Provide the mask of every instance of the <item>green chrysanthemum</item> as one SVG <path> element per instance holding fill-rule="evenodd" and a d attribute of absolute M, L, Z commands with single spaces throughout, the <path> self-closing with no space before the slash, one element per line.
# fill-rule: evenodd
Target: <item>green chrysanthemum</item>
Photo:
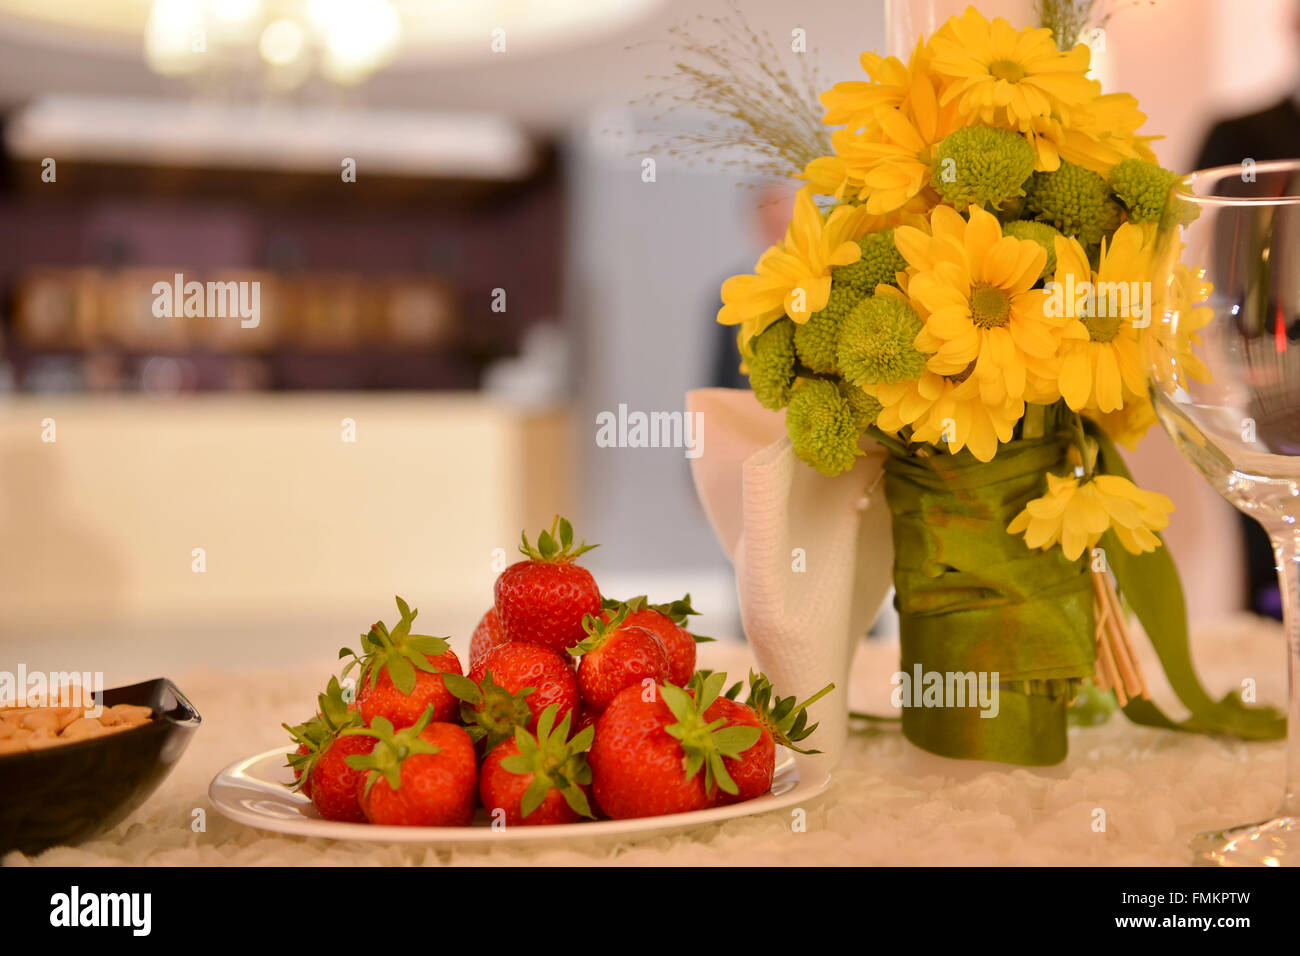
<path fill-rule="evenodd" d="M 862 252 L 858 262 L 832 269 L 832 287 L 839 285 L 857 292 L 864 296 L 873 294 L 877 285 L 882 284 L 897 285 L 896 274 L 907 269 L 907 261 L 897 249 L 894 240 L 894 230 L 892 228 L 864 236 L 856 240 Z"/>
<path fill-rule="evenodd" d="M 845 285 L 837 285 L 832 274 L 832 284 L 826 307 L 810 316 L 807 322 L 797 326 L 794 333 L 794 345 L 800 362 L 809 370 L 820 373 L 837 374 L 836 351 L 840 328 L 845 317 L 863 299 L 863 294 Z"/>
<path fill-rule="evenodd" d="M 1019 220 L 1003 224 L 1003 236 L 1011 236 L 1018 239 L 1035 241 L 1046 250 L 1047 258 L 1044 267 L 1039 276 L 1039 281 L 1053 276 L 1056 268 L 1055 238 L 1062 235 L 1058 230 L 1045 223 L 1029 220 Z"/>
<path fill-rule="evenodd" d="M 790 400 L 791 388 L 795 378 L 795 350 L 794 346 L 795 324 L 787 318 L 783 318 L 770 326 L 754 339 L 752 345 L 753 355 L 748 361 L 750 386 L 759 402 L 765 407 L 775 410 L 785 407 Z"/>
<path fill-rule="evenodd" d="M 1035 173 L 1027 187 L 1026 208 L 1038 220 L 1051 224 L 1065 235 L 1075 237 L 1086 247 L 1096 247 L 1103 237 L 1114 231 L 1120 222 L 1121 210 L 1111 195 L 1109 183 L 1098 174 L 1075 164 L 1063 161 L 1056 171 Z"/>
<path fill-rule="evenodd" d="M 841 326 L 848 314 L 880 284 L 897 285 L 896 273 L 906 269 L 907 263 L 895 246 L 892 228 L 856 240 L 862 252 L 860 260 L 849 265 L 833 268 L 831 272 L 832 285 L 826 307 L 810 316 L 807 322 L 797 326 L 795 334 L 795 345 L 800 362 L 811 371 L 827 374 L 838 374 L 836 354 Z"/>
<path fill-rule="evenodd" d="M 860 414 L 835 382 L 823 379 L 805 379 L 794 386 L 786 413 L 786 427 L 795 452 L 799 458 L 823 474 L 833 476 L 851 468 L 860 452 L 857 443 L 862 430 L 858 427 Z"/>
<path fill-rule="evenodd" d="M 1118 163 L 1110 172 L 1110 185 L 1115 195 L 1127 210 L 1130 219 L 1137 222 L 1158 222 L 1163 213 L 1171 188 L 1178 175 L 1154 163 L 1136 158 L 1131 158 Z"/>
<path fill-rule="evenodd" d="M 842 381 L 839 385 L 841 393 L 848 402 L 855 419 L 855 426 L 860 433 L 873 425 L 882 408 L 881 403 L 873 396 L 867 393 L 860 388 Z"/>
<path fill-rule="evenodd" d="M 1024 194 L 1024 184 L 1031 176 L 1035 161 L 1035 150 L 1024 137 L 1010 131 L 986 126 L 968 126 L 955 131 L 945 138 L 935 150 L 931 166 L 930 184 L 944 202 L 964 210 L 971 202 L 993 210 Z"/>
<path fill-rule="evenodd" d="M 903 299 L 892 296 L 875 296 L 860 303 L 846 318 L 842 328 L 837 353 L 837 360 L 844 379 L 855 386 L 887 384 L 918 378 L 924 369 L 927 357 L 912 344 L 924 325 L 919 316 Z"/>

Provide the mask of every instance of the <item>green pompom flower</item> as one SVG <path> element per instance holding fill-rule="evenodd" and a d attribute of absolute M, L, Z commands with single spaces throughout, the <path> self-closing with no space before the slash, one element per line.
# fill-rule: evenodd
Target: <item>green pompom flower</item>
<path fill-rule="evenodd" d="M 840 329 L 844 318 L 863 298 L 863 294 L 843 284 L 836 285 L 832 273 L 832 284 L 826 307 L 810 316 L 807 322 L 797 326 L 794 335 L 794 344 L 799 360 L 807 369 L 818 373 L 837 374 L 836 353 Z"/>
<path fill-rule="evenodd" d="M 961 210 L 974 203 L 987 208 L 995 209 L 1024 194 L 1024 185 L 1032 174 L 1035 161 L 1035 150 L 1024 137 L 1010 131 L 986 126 L 968 126 L 955 131 L 945 138 L 935 150 L 931 166 L 930 184 L 944 202 Z"/>
<path fill-rule="evenodd" d="M 1034 173 L 1026 191 L 1026 208 L 1036 219 L 1051 224 L 1065 235 L 1075 237 L 1086 247 L 1093 247 L 1118 227 L 1122 210 L 1112 197 L 1108 182 L 1095 172 L 1063 160 L 1056 171 Z"/>
<path fill-rule="evenodd" d="M 881 284 L 897 286 L 897 273 L 906 269 L 907 263 L 894 244 L 892 228 L 855 240 L 863 253 L 856 263 L 831 269 L 832 284 L 827 304 L 821 311 L 812 314 L 807 322 L 797 326 L 794 341 L 799 360 L 810 371 L 826 374 L 839 374 L 836 354 L 841 326 L 846 316 Z"/>
<path fill-rule="evenodd" d="M 875 296 L 860 303 L 844 321 L 837 351 L 837 360 L 844 379 L 855 386 L 889 384 L 918 378 L 924 369 L 927 356 L 915 348 L 914 342 L 923 325 L 922 321 L 905 300 L 892 296 Z"/>
<path fill-rule="evenodd" d="M 873 396 L 858 387 L 842 381 L 839 385 L 841 393 L 848 402 L 855 418 L 855 425 L 859 432 L 863 432 L 874 424 L 882 408 L 882 404 Z"/>
<path fill-rule="evenodd" d="M 858 427 L 859 414 L 835 382 L 823 379 L 806 379 L 797 383 L 792 392 L 786 414 L 786 427 L 796 454 L 800 459 L 825 475 L 833 476 L 851 468 L 860 452 L 857 443 L 862 430 Z"/>
<path fill-rule="evenodd" d="M 897 285 L 896 274 L 907 269 L 907 261 L 897 249 L 894 240 L 894 230 L 892 228 L 864 236 L 856 240 L 862 252 L 859 260 L 851 264 L 831 269 L 832 288 L 837 285 L 856 291 L 862 296 L 873 295 L 878 284 Z"/>
<path fill-rule="evenodd" d="M 1040 281 L 1049 278 L 1054 275 L 1056 268 L 1055 238 L 1062 235 L 1058 230 L 1045 223 L 1029 220 L 1019 220 L 1003 224 L 1003 236 L 1011 236 L 1017 239 L 1035 241 L 1046 250 L 1047 258 L 1043 269 L 1039 276 Z"/>
<path fill-rule="evenodd" d="M 753 339 L 752 347 L 753 355 L 748 361 L 750 386 L 759 402 L 765 407 L 775 410 L 785 407 L 790 400 L 791 388 L 795 378 L 795 350 L 794 346 L 795 324 L 787 318 L 782 318 Z"/>
<path fill-rule="evenodd" d="M 1110 172 L 1110 185 L 1115 195 L 1127 210 L 1130 219 L 1136 222 L 1158 222 L 1162 216 L 1172 184 L 1178 179 L 1177 174 L 1165 169 L 1154 163 L 1137 158 L 1131 158 L 1118 163 Z"/>

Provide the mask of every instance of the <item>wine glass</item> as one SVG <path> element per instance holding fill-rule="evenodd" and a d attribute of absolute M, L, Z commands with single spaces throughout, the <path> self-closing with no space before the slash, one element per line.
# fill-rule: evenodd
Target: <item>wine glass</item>
<path fill-rule="evenodd" d="M 1271 537 L 1280 579 L 1288 657 L 1289 688 L 1285 791 L 1281 809 L 1272 820 L 1199 835 L 1192 843 L 1200 863 L 1226 865 L 1300 865 L 1300 499 L 1300 160 L 1255 163 L 1248 159 L 1240 165 L 1198 171 L 1176 182 L 1156 233 L 1152 265 L 1157 308 L 1143 339 L 1150 391 L 1157 416 L 1183 454 L 1229 502 L 1258 521 Z"/>

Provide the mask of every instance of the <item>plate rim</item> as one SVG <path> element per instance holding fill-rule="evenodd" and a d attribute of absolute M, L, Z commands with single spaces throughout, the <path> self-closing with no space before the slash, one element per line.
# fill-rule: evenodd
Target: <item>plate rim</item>
<path fill-rule="evenodd" d="M 790 790 L 775 797 L 769 794 L 731 805 L 681 813 L 616 820 L 600 820 L 542 826 L 518 826 L 499 829 L 481 825 L 462 827 L 415 827 L 342 822 L 302 816 L 285 818 L 263 815 L 225 798 L 219 791 L 226 785 L 252 787 L 283 798 L 290 798 L 300 806 L 310 803 L 309 799 L 290 790 L 284 783 L 246 774 L 249 768 L 269 759 L 287 757 L 289 750 L 279 746 L 232 762 L 214 776 L 208 786 L 208 799 L 216 811 L 234 822 L 282 835 L 339 841 L 418 843 L 512 843 L 590 839 L 618 836 L 650 835 L 668 830 L 693 828 L 781 810 L 824 795 L 832 779 L 830 770 L 818 771 L 819 781 L 809 779 L 808 768 L 787 751 L 787 760 L 778 759 L 778 772 L 795 778 Z"/>

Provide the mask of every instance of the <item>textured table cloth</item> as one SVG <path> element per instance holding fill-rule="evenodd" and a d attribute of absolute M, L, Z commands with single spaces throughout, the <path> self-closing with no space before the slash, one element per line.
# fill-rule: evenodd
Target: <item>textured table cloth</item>
<path fill-rule="evenodd" d="M 1117 714 L 1101 727 L 1072 728 L 1069 759 L 1057 767 L 1029 769 L 946 760 L 923 753 L 905 742 L 894 723 L 855 729 L 828 792 L 805 807 L 807 832 L 794 832 L 789 811 L 739 819 L 688 833 L 669 834 L 637 842 L 570 841 L 532 848 L 511 846 L 458 849 L 283 837 L 236 824 L 219 816 L 206 801 L 209 781 L 226 764 L 284 742 L 280 722 L 302 720 L 332 664 L 325 659 L 316 667 L 238 675 L 208 671 L 177 675 L 177 682 L 199 708 L 205 722 L 178 766 L 151 799 L 111 833 L 77 847 L 52 849 L 33 859 L 10 852 L 6 865 L 437 864 L 747 864 L 780 865 L 877 864 L 930 865 L 990 864 L 1181 865 L 1189 862 L 1187 839 L 1199 830 L 1267 818 L 1281 802 L 1283 744 L 1250 744 L 1136 727 Z M 1260 701 L 1282 702 L 1285 688 L 1284 647 L 1278 625 L 1245 617 L 1197 632 L 1193 651 L 1207 687 L 1218 696 L 1254 680 Z M 853 706 L 886 713 L 898 645 L 872 640 L 861 646 L 853 668 Z M 749 657 L 743 644 L 705 645 L 702 662 L 743 676 Z M 1156 700 L 1177 712 L 1153 658 L 1144 661 Z M 206 831 L 193 831 L 194 809 L 206 810 Z"/>

